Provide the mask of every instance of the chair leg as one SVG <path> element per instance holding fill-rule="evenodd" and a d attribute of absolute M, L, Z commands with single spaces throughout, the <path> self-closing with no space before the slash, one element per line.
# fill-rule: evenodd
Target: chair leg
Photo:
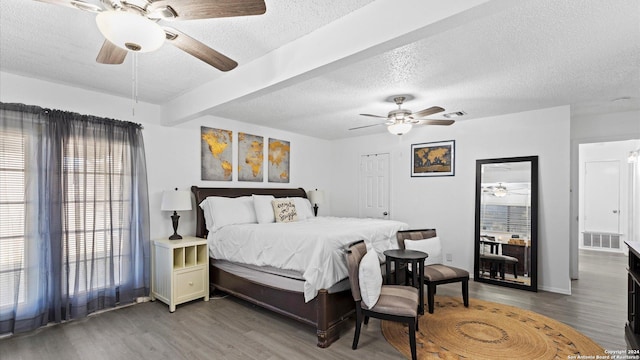
<path fill-rule="evenodd" d="M 367 325 L 368 325 L 369 320 L 369 316 L 364 316 L 364 324 Z"/>
<path fill-rule="evenodd" d="M 417 360 L 416 343 L 416 319 L 412 320 L 414 321 L 409 321 L 408 325 L 409 329 L 409 339 L 411 352 L 412 356 L 412 360 Z"/>
<path fill-rule="evenodd" d="M 468 308 L 469 306 L 468 286 L 468 278 L 462 280 L 462 290 L 463 300 L 464 306 Z"/>
<path fill-rule="evenodd" d="M 430 314 L 433 314 L 434 310 L 434 300 L 436 289 L 436 285 L 432 283 L 428 283 L 428 296 L 427 294 L 428 300 L 428 310 Z"/>
<path fill-rule="evenodd" d="M 361 328 L 362 322 L 362 316 L 361 312 L 356 309 L 356 326 L 352 347 L 352 349 L 355 350 L 357 349 Z"/>

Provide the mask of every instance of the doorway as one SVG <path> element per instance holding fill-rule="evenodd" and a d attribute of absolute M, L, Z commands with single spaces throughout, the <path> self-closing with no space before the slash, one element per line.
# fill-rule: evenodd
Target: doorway
<path fill-rule="evenodd" d="M 390 156 L 387 152 L 380 154 L 374 154 L 362 155 L 360 160 L 359 199 L 359 217 L 370 218 L 390 219 L 389 201 L 390 193 Z"/>
<path fill-rule="evenodd" d="M 632 188 L 633 184 L 631 180 L 632 171 L 628 158 L 629 152 L 640 146 L 640 140 L 619 141 L 579 144 L 579 186 L 578 207 L 579 211 L 578 224 L 580 250 L 593 250 L 601 252 L 625 252 L 624 243 L 634 225 L 634 219 L 626 214 L 631 204 Z"/>

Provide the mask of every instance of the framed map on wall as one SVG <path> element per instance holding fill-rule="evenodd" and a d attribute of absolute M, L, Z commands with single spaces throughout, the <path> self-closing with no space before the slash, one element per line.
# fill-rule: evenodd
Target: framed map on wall
<path fill-rule="evenodd" d="M 264 178 L 263 172 L 264 148 L 264 138 L 261 136 L 253 135 L 240 132 L 238 134 L 238 180 L 243 181 L 262 182 Z"/>
<path fill-rule="evenodd" d="M 278 183 L 289 183 L 290 179 L 290 142 L 276 139 L 269 138 L 268 153 L 268 181 Z"/>
<path fill-rule="evenodd" d="M 411 156 L 412 162 L 411 177 L 417 177 L 450 176 L 454 176 L 455 162 L 455 140 L 425 143 L 411 145 Z"/>
<path fill-rule="evenodd" d="M 201 126 L 201 176 L 202 180 L 226 181 L 232 181 L 232 131 L 212 128 Z"/>

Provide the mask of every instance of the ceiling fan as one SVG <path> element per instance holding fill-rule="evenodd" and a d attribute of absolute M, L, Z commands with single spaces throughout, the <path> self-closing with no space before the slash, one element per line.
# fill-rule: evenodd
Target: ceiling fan
<path fill-rule="evenodd" d="M 388 119 L 384 123 L 361 126 L 348 129 L 353 130 L 375 126 L 386 125 L 389 132 L 396 135 L 400 135 L 405 134 L 411 130 L 414 125 L 450 125 L 454 123 L 454 120 L 420 119 L 424 117 L 442 112 L 446 109 L 441 108 L 443 107 L 435 106 L 413 113 L 411 110 L 401 108 L 404 101 L 411 97 L 409 95 L 397 96 L 393 97 L 394 102 L 398 105 L 398 109 L 390 111 L 387 116 L 374 115 L 370 114 L 359 114 L 363 116 Z"/>
<path fill-rule="evenodd" d="M 237 62 L 218 52 L 174 28 L 158 25 L 161 20 L 173 21 L 255 15 L 265 14 L 266 8 L 264 0 L 221 0 L 217 1 L 203 0 L 100 0 L 101 6 L 85 0 L 35 0 L 42 2 L 69 7 L 89 12 L 97 13 L 96 23 L 105 40 L 96 60 L 99 64 L 122 64 L 128 52 L 151 52 L 161 47 L 165 40 L 180 49 L 222 71 L 228 71 L 237 67 Z"/>

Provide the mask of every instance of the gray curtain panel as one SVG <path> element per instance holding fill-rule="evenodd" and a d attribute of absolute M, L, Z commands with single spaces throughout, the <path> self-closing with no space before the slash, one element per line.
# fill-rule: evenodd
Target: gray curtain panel
<path fill-rule="evenodd" d="M 0 334 L 28 331 L 48 323 L 83 317 L 95 311 L 133 302 L 137 297 L 149 294 L 149 224 L 147 178 L 142 129 L 138 124 L 19 104 L 0 103 Z"/>

